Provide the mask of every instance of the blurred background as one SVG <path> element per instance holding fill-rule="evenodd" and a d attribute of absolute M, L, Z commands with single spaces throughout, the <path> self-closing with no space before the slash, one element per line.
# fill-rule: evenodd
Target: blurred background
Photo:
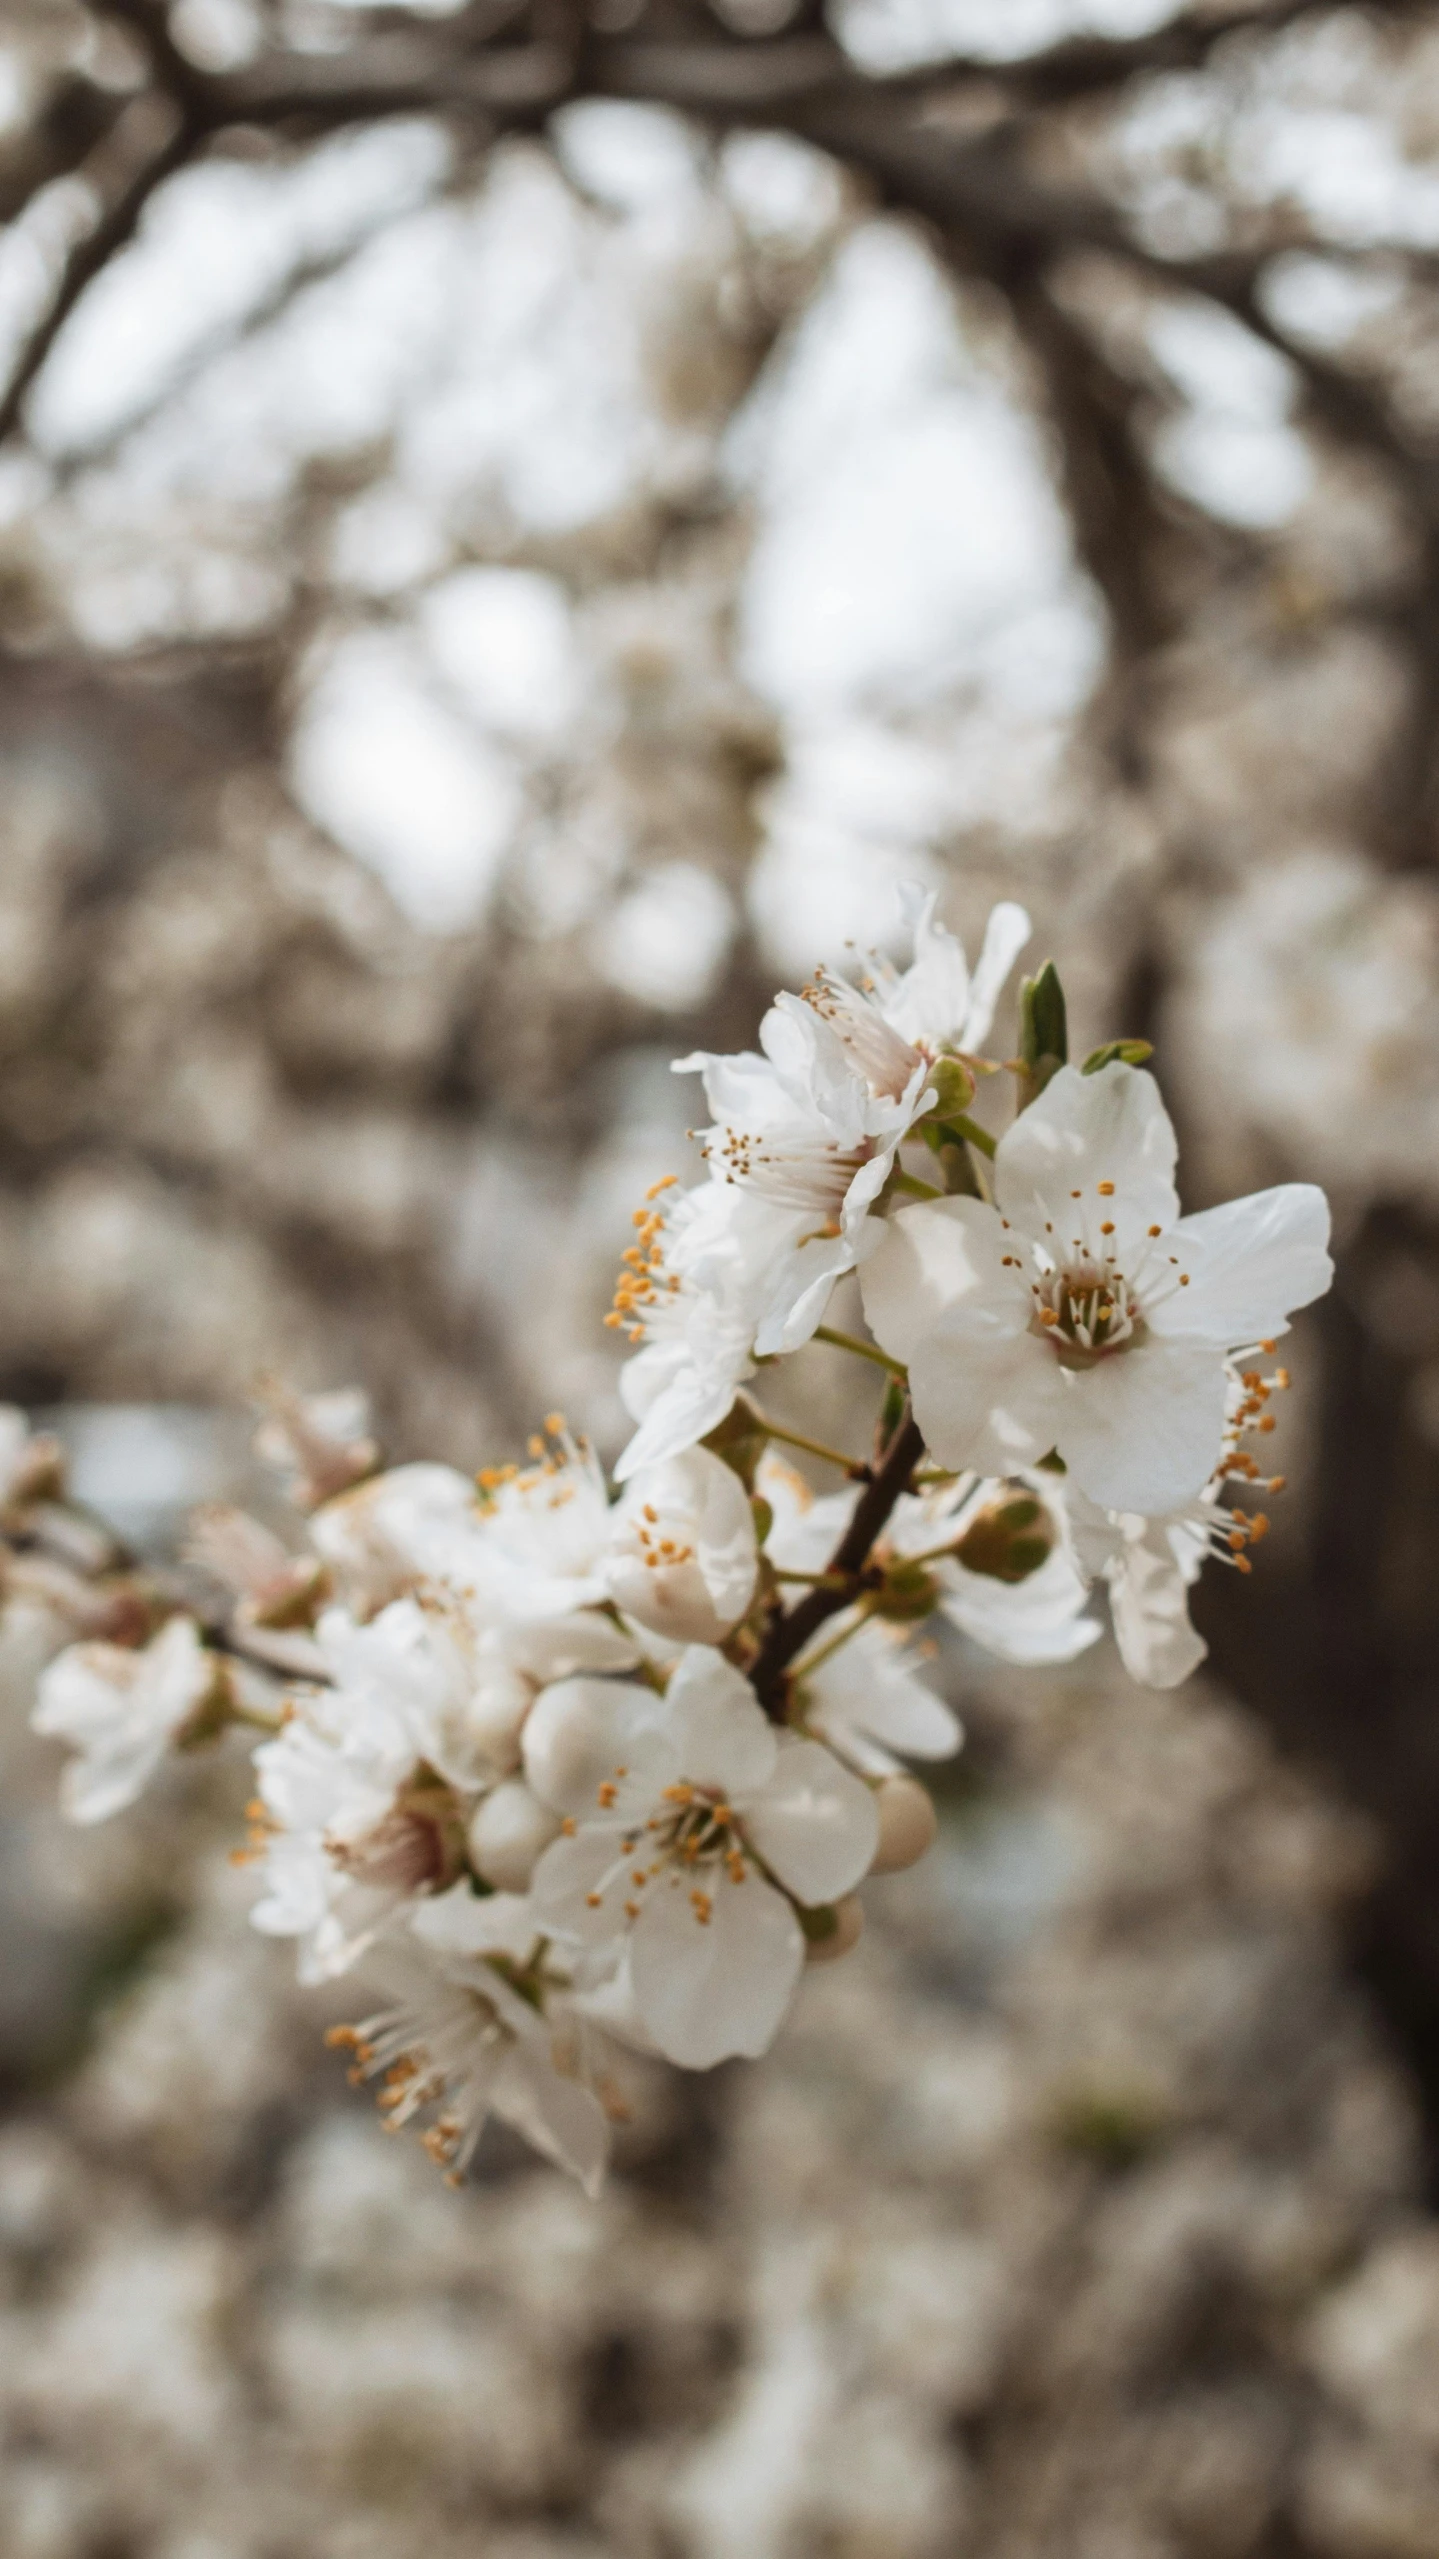
<path fill-rule="evenodd" d="M 1340 1280 L 1297 1337 L 1279 1457 L 1291 1484 L 1252 1580 L 1214 1573 L 1200 1598 L 1211 1669 L 1177 1698 L 1135 1690 L 1109 1655 L 1024 1678 L 945 1659 L 971 1738 L 928 1866 L 875 1889 L 860 1952 L 812 1981 L 769 2063 L 648 2086 L 600 2206 L 497 2141 L 462 2198 L 354 2099 L 224 1854 L 246 1791 L 243 1759 L 189 1766 L 100 1834 L 60 1828 L 53 1753 L 25 1734 L 32 1652 L 0 1622 L 0 2547 L 9 2559 L 1251 2559 L 1436 2559 L 1439 2543 L 1439 740 L 1439 7 L 1274 0 L 598 0 L 0 0 L 0 1391 L 63 1431 L 83 1494 L 159 1553 L 192 1499 L 242 1490 L 256 1374 L 369 1388 L 391 1457 L 503 1460 L 556 1404 L 612 1454 L 625 1434 L 603 1309 L 640 1190 L 691 1163 L 674 1053 L 750 1042 L 771 987 L 895 932 L 895 883 L 923 879 L 973 946 L 995 896 L 1022 898 L 1066 974 L 1075 1044 L 1148 1036 L 1181 1134 L 1188 1206 L 1290 1176 L 1331 1190 Z M 794 1363 L 794 1409 L 846 1430 L 833 1353 Z"/>

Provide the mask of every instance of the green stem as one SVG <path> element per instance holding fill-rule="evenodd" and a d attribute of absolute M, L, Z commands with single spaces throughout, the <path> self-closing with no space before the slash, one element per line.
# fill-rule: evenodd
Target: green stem
<path fill-rule="evenodd" d="M 967 1115 L 957 1115 L 947 1123 L 992 1161 L 996 1155 L 997 1141 L 993 1136 Z"/>
<path fill-rule="evenodd" d="M 819 1325 L 812 1338 L 846 1350 L 880 1367 L 890 1374 L 907 1380 L 907 1370 L 903 1364 L 885 1354 L 874 1345 L 868 1344 L 841 1330 L 825 1325 Z M 937 1197 L 942 1195 L 936 1192 L 929 1195 Z"/>
<path fill-rule="evenodd" d="M 796 1569 L 781 1569 L 771 1567 L 775 1581 L 808 1585 L 827 1590 L 844 1590 L 847 1586 L 845 1579 L 829 1571 L 804 1571 Z"/>
<path fill-rule="evenodd" d="M 904 1169 L 896 1166 L 889 1177 L 891 1190 L 913 1197 L 926 1200 L 934 1200 L 946 1196 L 941 1189 Z M 959 1126 L 967 1126 L 964 1122 L 953 1123 Z"/>
<path fill-rule="evenodd" d="M 872 1611 L 873 1601 L 862 1598 L 857 1604 L 852 1617 L 824 1644 L 815 1652 L 794 1663 L 791 1673 L 792 1679 L 797 1682 L 803 1681 L 839 1651 L 861 1628 Z"/>
<path fill-rule="evenodd" d="M 824 1443 L 780 1424 L 765 1415 L 759 1415 L 762 1426 L 768 1436 L 802 1450 L 842 1469 L 847 1475 L 857 1478 L 866 1477 L 870 1471 L 866 1464 L 832 1448 Z"/>

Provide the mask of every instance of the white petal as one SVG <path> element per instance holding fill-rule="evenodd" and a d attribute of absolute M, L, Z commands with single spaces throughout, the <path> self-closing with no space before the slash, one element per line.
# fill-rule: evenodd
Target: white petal
<path fill-rule="evenodd" d="M 528 1899 L 515 1892 L 495 1892 L 481 1896 L 462 1880 L 442 1894 L 418 1903 L 410 1922 L 414 1934 L 439 1953 L 455 1956 L 505 1955 L 522 1964 L 528 1959 L 540 1931 Z"/>
<path fill-rule="evenodd" d="M 679 1642 L 720 1643 L 744 1613 L 752 1597 L 758 1568 L 754 1516 L 745 1487 L 733 1470 L 708 1450 L 695 1447 L 658 1468 L 647 1469 L 632 1478 L 616 1514 L 607 1578 L 614 1602 L 645 1627 Z M 684 1562 L 665 1563 L 661 1543 L 666 1538 L 674 1551 L 689 1550 Z"/>
<path fill-rule="evenodd" d="M 910 1387 L 916 1419 L 932 1454 L 945 1466 L 1001 1476 L 1040 1459 L 1055 1445 L 1065 1405 L 1063 1377 L 1049 1344 L 1028 1333 L 956 1339 L 945 1326 L 916 1348 L 910 1363 Z"/>
<path fill-rule="evenodd" d="M 818 1742 L 781 1735 L 775 1773 L 761 1795 L 744 1805 L 744 1833 L 784 1885 L 807 1905 L 827 1903 L 851 1888 L 869 1870 L 878 1834 L 878 1817 L 873 1793 Z"/>
<path fill-rule="evenodd" d="M 1205 1658 L 1208 1648 L 1189 1620 L 1187 1579 L 1162 1523 L 1148 1523 L 1142 1537 L 1127 1542 L 1121 1556 L 1110 1569 L 1111 1610 L 1116 1638 L 1125 1667 L 1136 1681 L 1163 1690 L 1181 1684 Z"/>
<path fill-rule="evenodd" d="M 664 1706 L 654 1691 L 628 1683 L 581 1677 L 558 1682 L 541 1693 L 528 1717 L 523 1734 L 524 1775 L 540 1800 L 562 1815 L 584 1816 L 595 1811 L 599 1786 L 613 1780 L 617 1767 L 631 1768 L 656 1756 L 656 1727 Z"/>
<path fill-rule="evenodd" d="M 988 920 L 981 952 L 970 983 L 968 1003 L 962 1022 L 953 1026 L 947 1036 L 954 1038 L 959 1046 L 971 1052 L 980 1048 L 991 1027 L 998 1001 L 1015 960 L 1030 938 L 1032 929 L 1029 913 L 1018 903 L 1003 901 L 994 907 Z"/>
<path fill-rule="evenodd" d="M 594 2094 L 575 2080 L 557 2072 L 541 2039 L 528 2038 L 505 2049 L 490 2094 L 491 2110 L 523 2135 L 542 2155 L 575 2177 L 592 2200 L 599 2192 L 608 2158 L 610 2133 L 603 2109 Z"/>
<path fill-rule="evenodd" d="M 708 1922 L 702 1921 L 691 1901 L 688 1877 L 666 1878 L 653 1888 L 632 1933 L 631 1962 L 635 1996 L 643 2022 L 662 2054 L 683 2067 L 703 2070 L 733 2056 L 757 2057 L 768 2048 L 791 2001 L 803 1964 L 803 1936 L 790 1904 L 750 1867 L 738 1884 L 721 1867 L 710 1874 Z"/>
<path fill-rule="evenodd" d="M 973 1640 L 1001 1659 L 1024 1665 L 1064 1662 L 1075 1658 L 1097 1640 L 1102 1630 L 1095 1620 L 1084 1615 L 1085 1585 L 1069 1555 L 1056 1545 L 1044 1565 L 1014 1586 L 954 1565 L 946 1568 L 942 1612 Z"/>
<path fill-rule="evenodd" d="M 1075 1191 L 1082 1193 L 1081 1210 L 1098 1207 L 1100 1181 L 1116 1185 L 1105 1212 L 1117 1225 L 1116 1247 L 1127 1255 L 1152 1223 L 1167 1228 L 1178 1219 L 1179 1205 L 1173 1179 L 1177 1148 L 1173 1130 L 1153 1076 L 1116 1061 L 1089 1077 L 1074 1067 L 1063 1068 L 999 1141 L 993 1181 L 1000 1209 L 1028 1234 L 1041 1236 L 1049 1220 L 1068 1241 Z"/>
<path fill-rule="evenodd" d="M 686 1651 L 671 1679 L 665 1701 L 664 1733 L 673 1750 L 679 1773 L 693 1783 L 722 1789 L 738 1800 L 767 1783 L 775 1767 L 777 1744 L 775 1730 L 764 1715 L 747 1680 L 717 1652 L 697 1646 Z"/>
<path fill-rule="evenodd" d="M 1222 1447 L 1227 1379 L 1219 1354 L 1206 1347 L 1152 1341 L 1136 1349 L 1119 1351 L 1087 1372 L 1062 1372 L 1066 1393 L 1055 1442 L 1081 1489 L 1107 1509 L 1156 1515 L 1178 1509 L 1197 1495 L 1215 1468 Z"/>
<path fill-rule="evenodd" d="M 499 1888 L 493 1898 L 507 1898 L 525 1893 L 539 1856 L 560 1831 L 560 1817 L 544 1804 L 522 1777 L 506 1779 L 484 1796 L 472 1815 L 466 1832 L 469 1854 L 476 1871 L 489 1885 Z"/>
<path fill-rule="evenodd" d="M 1189 1287 L 1176 1287 L 1145 1316 L 1155 1334 L 1198 1337 L 1227 1349 L 1274 1336 L 1287 1329 L 1288 1314 L 1325 1293 L 1333 1278 L 1333 1265 L 1328 1252 L 1330 1216 L 1324 1193 L 1312 1184 L 1289 1184 L 1266 1190 L 1182 1220 L 1166 1243 L 1166 1252 L 1178 1255 L 1180 1269 L 1189 1274 Z"/>
<path fill-rule="evenodd" d="M 627 1924 L 624 1904 L 632 1892 L 621 1851 L 622 1833 L 618 1826 L 598 1823 L 556 1840 L 544 1851 L 535 1868 L 528 1897 L 542 1932 L 580 1945 L 595 1946 L 623 1937 Z"/>
<path fill-rule="evenodd" d="M 1004 1267 L 1008 1247 L 998 1212 L 984 1203 L 967 1199 L 948 1199 L 904 1209 L 887 1221 L 884 1236 L 865 1261 L 860 1282 L 866 1318 L 884 1350 L 907 1364 L 940 1322 L 962 1310 L 967 1328 L 1006 1336 L 1026 1329 L 1031 1314 L 1024 1278 Z"/>

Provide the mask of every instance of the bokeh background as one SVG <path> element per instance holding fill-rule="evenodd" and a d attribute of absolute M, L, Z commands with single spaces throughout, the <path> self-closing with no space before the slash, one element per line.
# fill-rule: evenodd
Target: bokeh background
<path fill-rule="evenodd" d="M 246 1790 L 242 1760 L 191 1765 L 98 1835 L 58 1825 L 53 1752 L 27 1737 L 28 1642 L 0 1621 L 0 2544 L 9 2559 L 1285 2559 L 1435 2559 L 1439 2541 L 1439 1409 L 1439 8 L 1276 0 L 647 0 L 5 0 L 0 38 L 0 1391 L 63 1429 L 83 1493 L 159 1552 L 191 1499 L 241 1489 L 256 1374 L 368 1387 L 391 1455 L 502 1460 L 556 1404 L 611 1452 L 624 1432 L 603 1308 L 639 1191 L 690 1161 L 673 1053 L 749 1041 L 772 985 L 893 933 L 895 882 L 922 878 L 971 938 L 996 895 L 1021 897 L 1064 968 L 1076 1041 L 1148 1036 L 1182 1137 L 1188 1205 L 1288 1176 L 1323 1181 L 1336 1205 L 1339 1284 L 1296 1337 L 1284 1500 L 1252 1580 L 1215 1572 L 1201 1599 L 1211 1671 L 1176 1698 L 1137 1691 L 1109 1655 L 1023 1679 L 945 1660 L 971 1736 L 929 1865 L 875 1890 L 860 1952 L 812 1981 L 768 2064 L 648 2084 L 598 2207 L 499 2142 L 458 2200 L 349 2093 L 224 1852 Z M 795 1361 L 793 1409 L 844 1430 L 832 1352 Z"/>

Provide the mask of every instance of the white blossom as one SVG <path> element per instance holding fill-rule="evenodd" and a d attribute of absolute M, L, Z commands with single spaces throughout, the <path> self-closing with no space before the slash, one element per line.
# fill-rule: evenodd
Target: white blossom
<path fill-rule="evenodd" d="M 220 1664 L 204 1647 L 193 1619 L 177 1615 L 140 1651 L 100 1641 L 69 1646 L 42 1672 L 31 1722 L 36 1732 L 66 1740 L 75 1752 L 61 1777 L 61 1805 L 70 1819 L 86 1824 L 103 1820 L 136 1800 L 167 1755 L 219 1700 Z"/>
<path fill-rule="evenodd" d="M 674 1197 L 660 1183 L 639 1218 L 610 1319 L 638 1346 L 620 1381 L 627 1407 L 640 1426 L 618 1465 L 621 1478 L 701 1440 L 725 1415 L 758 1356 L 798 1347 L 821 1321 L 835 1281 L 859 1262 L 882 1231 L 871 1215 L 903 1139 L 933 1098 L 928 1075 L 938 1056 L 973 1048 L 986 1035 L 1003 982 L 1030 929 L 1024 910 L 1008 903 L 995 908 L 972 980 L 959 942 L 934 920 L 935 899 L 911 890 L 905 902 L 914 927 L 914 961 L 903 973 L 876 959 L 863 987 L 822 972 L 804 998 L 782 994 L 761 1027 L 761 1054 L 700 1055 L 678 1062 L 677 1071 L 701 1071 L 715 1123 L 704 1135 L 712 1179 Z"/>
<path fill-rule="evenodd" d="M 578 1680 L 547 1692 L 526 1726 L 525 1761 L 531 1785 L 564 1818 L 570 1833 L 548 1848 L 535 1870 L 531 1896 L 541 1925 L 560 1940 L 615 1963 L 627 1949 L 638 2016 L 660 2051 L 688 2068 L 706 2068 L 733 2054 L 758 2055 L 772 2042 L 798 1981 L 805 1945 L 793 1904 L 828 1905 L 860 1879 L 875 1852 L 877 1817 L 872 1796 L 821 1744 L 774 1730 L 741 1675 L 716 1652 L 696 1646 L 683 1654 L 664 1697 L 636 1685 Z"/>
<path fill-rule="evenodd" d="M 715 1122 L 703 1135 L 713 1178 L 743 1188 L 787 1215 L 791 1223 L 767 1280 L 754 1347 L 762 1357 L 798 1347 L 820 1322 L 835 1280 L 856 1266 L 870 1241 L 868 1221 L 904 1137 L 935 1098 L 928 1079 L 939 1055 L 971 1047 L 987 1032 L 1004 978 L 1031 928 L 1022 908 L 1002 904 L 990 918 L 984 952 L 972 983 L 961 946 L 935 919 L 935 898 L 912 892 L 907 903 L 914 930 L 914 963 L 902 974 L 877 959 L 862 987 L 822 970 L 803 998 L 781 993 L 760 1027 L 761 1054 L 697 1054 L 676 1062 L 676 1072 L 700 1071 Z"/>
<path fill-rule="evenodd" d="M 461 1882 L 416 1913 L 411 1931 L 387 1942 L 369 1961 L 389 2004 L 355 2026 L 332 2030 L 330 2040 L 354 2052 L 356 2079 L 380 2078 L 380 2109 L 392 2130 L 428 2114 L 425 2145 L 457 2183 L 467 2169 L 489 2114 L 504 2120 L 544 2156 L 573 2175 L 591 2196 L 599 2190 L 610 2140 L 604 2108 L 592 2090 L 558 2066 L 568 2047 L 546 2011 L 534 1915 L 519 1897 L 501 1892 L 481 1899 Z"/>
<path fill-rule="evenodd" d="M 917 1421 L 942 1465 L 999 1474 L 1033 1463 L 1056 1448 L 1080 1488 L 1103 1508 L 1161 1516 L 1196 1496 L 1217 1464 L 1224 1430 L 1227 1356 L 1236 1346 L 1282 1333 L 1291 1311 L 1321 1294 L 1330 1281 L 1327 1202 L 1314 1186 L 1294 1183 L 1182 1219 L 1173 1182 L 1175 1139 L 1152 1076 L 1115 1061 L 1091 1077 L 1065 1067 L 1000 1141 L 994 1164 L 994 1205 L 965 1197 L 920 1204 L 893 1217 L 861 1276 L 867 1317 L 883 1348 L 907 1364 Z"/>
<path fill-rule="evenodd" d="M 333 1685 L 302 1693 L 282 1732 L 255 1752 L 266 1890 L 250 1916 L 258 1929 L 302 1939 L 301 1978 L 314 1981 L 345 1969 L 410 1900 L 453 1882 L 462 1867 L 467 1809 L 516 1760 L 516 1723 L 478 1690 L 463 1622 L 402 1599 L 363 1628 L 336 1609 L 322 1617 L 316 1637 Z"/>

